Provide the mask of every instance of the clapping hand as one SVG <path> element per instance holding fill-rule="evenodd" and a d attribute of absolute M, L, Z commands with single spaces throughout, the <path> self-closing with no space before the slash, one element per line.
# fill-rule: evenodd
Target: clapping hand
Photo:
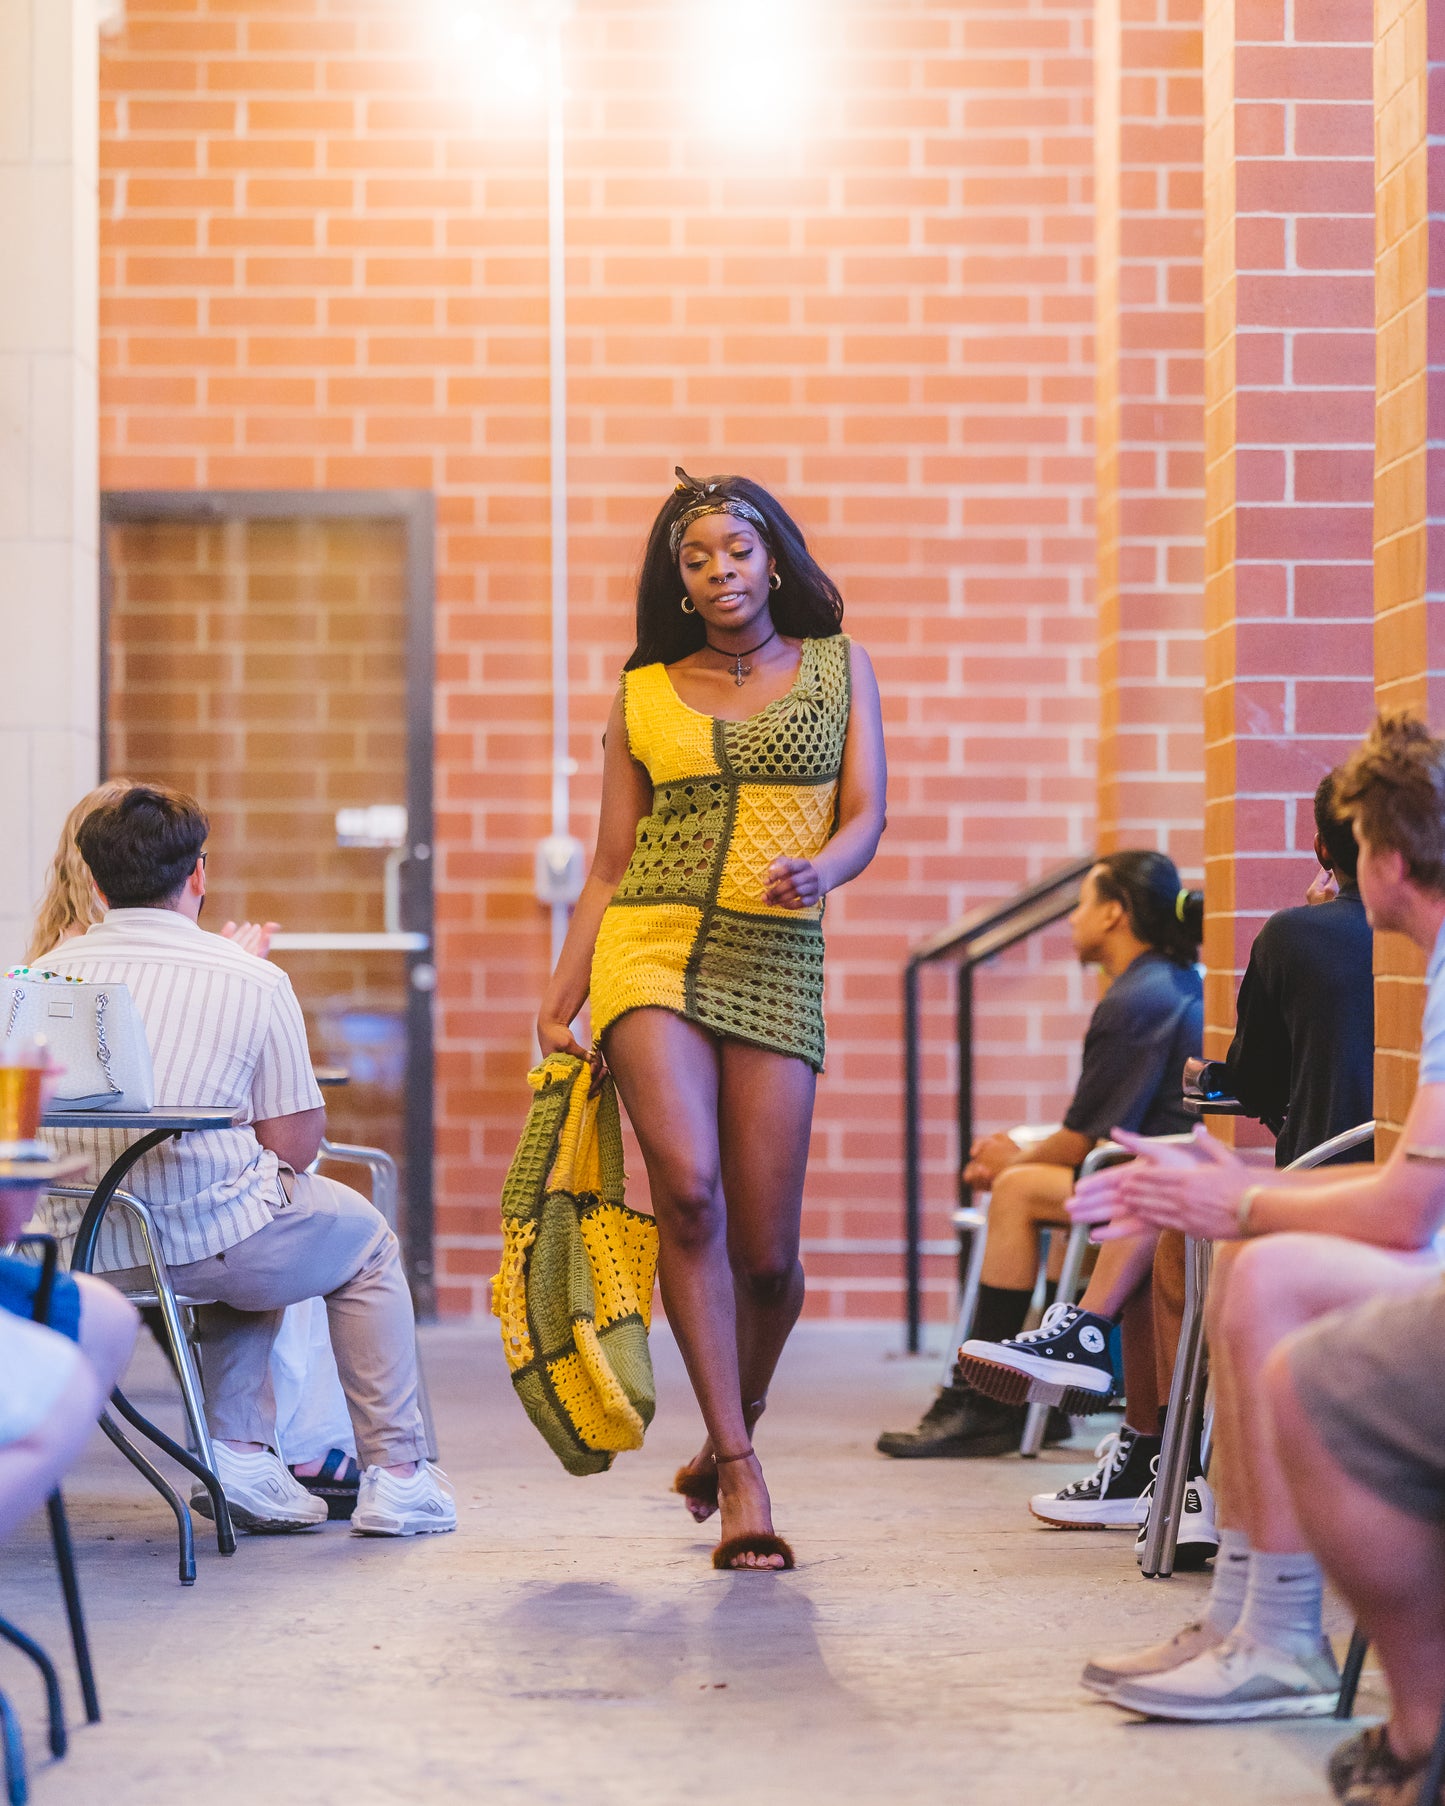
<path fill-rule="evenodd" d="M 1136 1155 L 1135 1161 L 1093 1174 L 1079 1183 L 1067 1207 L 1070 1219 L 1093 1226 L 1095 1242 L 1122 1239 L 1158 1229 L 1176 1230 L 1199 1239 L 1227 1239 L 1237 1235 L 1238 1204 L 1251 1179 L 1249 1170 L 1237 1155 L 1198 1126 L 1187 1143 L 1167 1143 L 1116 1129 L 1111 1138 Z"/>
<path fill-rule="evenodd" d="M 240 924 L 229 920 L 220 930 L 221 936 L 230 940 L 243 950 L 263 959 L 269 956 L 272 936 L 279 930 L 280 924 L 275 922 L 260 924 L 248 922 Z"/>

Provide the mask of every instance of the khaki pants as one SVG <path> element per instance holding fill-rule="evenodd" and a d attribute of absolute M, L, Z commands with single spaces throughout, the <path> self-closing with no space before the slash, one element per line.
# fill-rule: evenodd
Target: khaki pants
<path fill-rule="evenodd" d="M 426 1440 L 419 1408 L 414 1318 L 397 1239 L 378 1212 L 360 1194 L 333 1180 L 305 1173 L 287 1176 L 292 1196 L 263 1229 L 215 1256 L 169 1269 L 177 1295 L 202 1303 L 196 1314 L 207 1419 L 214 1438 L 276 1446 L 275 1403 L 270 1374 L 270 1353 L 286 1306 L 320 1295 L 326 1302 L 331 1339 L 362 1465 L 392 1465 L 426 1459 Z M 105 1275 L 123 1288 L 148 1284 L 150 1274 L 138 1269 Z"/>

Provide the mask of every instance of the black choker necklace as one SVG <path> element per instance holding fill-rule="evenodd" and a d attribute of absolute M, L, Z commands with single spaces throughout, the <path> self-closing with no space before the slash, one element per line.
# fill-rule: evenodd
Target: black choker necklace
<path fill-rule="evenodd" d="M 734 679 L 736 687 L 741 687 L 752 671 L 752 666 L 743 664 L 743 660 L 750 657 L 778 636 L 776 626 L 771 633 L 753 647 L 746 649 L 735 654 L 713 645 L 710 639 L 705 642 L 709 649 L 720 655 L 733 661 Z"/>

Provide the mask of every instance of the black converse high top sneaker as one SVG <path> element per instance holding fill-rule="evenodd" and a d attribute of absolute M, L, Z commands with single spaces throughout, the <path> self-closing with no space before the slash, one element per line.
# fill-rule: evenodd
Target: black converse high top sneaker
<path fill-rule="evenodd" d="M 1146 1495 L 1161 1442 L 1158 1436 L 1144 1436 L 1127 1425 L 1104 1439 L 1095 1451 L 1099 1463 L 1090 1474 L 1055 1493 L 1041 1493 L 1030 1500 L 1031 1513 L 1045 1523 L 1065 1528 L 1133 1529 L 1143 1523 L 1147 1510 Z"/>
<path fill-rule="evenodd" d="M 1060 1301 L 1049 1308 L 1038 1328 L 1000 1342 L 970 1340 L 960 1348 L 958 1366 L 960 1377 L 986 1395 L 1007 1403 L 1054 1403 L 1075 1416 L 1101 1410 L 1113 1390 L 1114 1379 L 1108 1345 L 1112 1326 L 1107 1319 Z"/>

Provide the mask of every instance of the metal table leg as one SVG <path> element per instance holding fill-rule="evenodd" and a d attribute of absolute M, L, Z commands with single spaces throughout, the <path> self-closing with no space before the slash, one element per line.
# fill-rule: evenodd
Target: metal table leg
<path fill-rule="evenodd" d="M 160 1472 L 129 1440 L 105 1410 L 99 1419 L 101 1429 L 122 1454 L 163 1498 L 176 1518 L 179 1536 L 179 1577 L 182 1585 L 193 1585 L 196 1578 L 196 1565 L 193 1521 L 188 1505 Z"/>

